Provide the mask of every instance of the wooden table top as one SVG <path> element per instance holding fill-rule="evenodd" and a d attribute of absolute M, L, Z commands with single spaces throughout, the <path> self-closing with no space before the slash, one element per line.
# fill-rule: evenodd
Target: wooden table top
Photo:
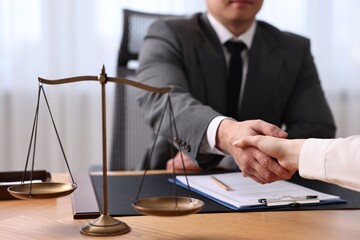
<path fill-rule="evenodd" d="M 170 239 L 199 239 L 203 240 L 212 239 L 315 239 L 360 239 L 360 210 L 332 210 L 310 211 L 287 211 L 257 212 L 197 214 L 180 217 L 166 217 L 144 216 L 116 217 L 116 219 L 123 221 L 131 227 L 131 231 L 123 235 L 112 237 L 93 237 L 82 235 L 79 228 L 91 220 L 73 220 L 71 197 L 66 196 L 55 199 L 31 200 L 14 200 L 0 201 L 0 233 L 1 239 L 101 239 Z M 67 181 L 68 176 L 64 174 L 53 174 L 54 181 Z"/>

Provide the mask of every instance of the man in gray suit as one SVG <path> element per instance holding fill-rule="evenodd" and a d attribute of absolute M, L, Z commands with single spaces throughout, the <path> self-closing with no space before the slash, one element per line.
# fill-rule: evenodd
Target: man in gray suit
<path fill-rule="evenodd" d="M 233 142 L 245 136 L 258 134 L 294 138 L 334 138 L 336 128 L 332 115 L 324 95 L 310 49 L 310 40 L 288 32 L 283 32 L 272 26 L 255 18 L 262 5 L 263 0 L 207 0 L 207 12 L 180 19 L 171 19 L 158 21 L 151 26 L 143 43 L 139 59 L 140 64 L 137 73 L 137 80 L 145 84 L 156 86 L 172 86 L 171 99 L 179 138 L 171 139 L 170 126 L 165 119 L 152 156 L 151 168 L 165 168 L 168 160 L 174 164 L 169 149 L 170 142 L 182 150 L 184 160 L 189 168 L 195 165 L 205 169 L 217 166 L 224 158 L 229 159 L 241 170 L 244 176 L 248 176 L 260 183 L 266 183 L 281 179 L 288 179 L 293 174 L 282 167 L 274 160 L 257 150 L 237 148 L 233 146 Z M 239 53 L 242 61 L 240 83 L 236 101 L 227 99 L 233 87 L 229 87 L 231 53 L 225 46 L 229 40 L 242 42 L 246 48 Z M 166 97 L 151 93 L 138 91 L 138 102 L 144 110 L 146 120 L 154 130 L 158 126 Z M 229 105 L 235 103 L 236 111 L 234 115 L 229 115 Z M 287 133 L 279 131 L 274 125 L 284 127 Z M 178 153 L 174 159 L 178 164 L 182 156 Z"/>

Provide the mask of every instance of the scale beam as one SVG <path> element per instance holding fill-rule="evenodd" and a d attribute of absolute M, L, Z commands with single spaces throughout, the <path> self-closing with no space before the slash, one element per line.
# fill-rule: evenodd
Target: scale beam
<path fill-rule="evenodd" d="M 38 76 L 38 80 L 40 83 L 53 85 L 58 84 L 62 84 L 78 82 L 83 81 L 98 81 L 102 84 L 109 82 L 119 83 L 132 86 L 138 88 L 148 91 L 152 92 L 161 93 L 167 93 L 171 92 L 172 88 L 173 87 L 167 86 L 169 87 L 155 87 L 127 79 L 119 77 L 107 77 L 107 75 L 105 72 L 105 67 L 103 66 L 101 73 L 97 76 L 82 76 L 52 80 L 46 79 L 39 77 Z"/>

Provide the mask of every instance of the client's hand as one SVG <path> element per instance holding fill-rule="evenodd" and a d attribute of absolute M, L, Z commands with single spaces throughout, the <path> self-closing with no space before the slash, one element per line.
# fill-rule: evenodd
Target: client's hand
<path fill-rule="evenodd" d="M 174 170 L 172 169 L 178 170 L 184 170 L 184 166 L 186 170 L 196 170 L 200 171 L 201 169 L 200 167 L 184 154 L 183 154 L 179 151 L 173 159 L 169 159 L 167 162 L 166 170 Z M 182 160 L 183 158 L 184 164 L 183 166 Z"/>
<path fill-rule="evenodd" d="M 279 164 L 290 171 L 294 172 L 298 170 L 299 160 L 299 156 L 301 148 L 305 140 L 300 139 L 296 140 L 291 140 L 271 137 L 269 136 L 248 136 L 250 137 L 245 137 L 233 143 L 234 146 L 244 148 L 257 148 L 265 154 L 273 158 L 278 160 Z"/>

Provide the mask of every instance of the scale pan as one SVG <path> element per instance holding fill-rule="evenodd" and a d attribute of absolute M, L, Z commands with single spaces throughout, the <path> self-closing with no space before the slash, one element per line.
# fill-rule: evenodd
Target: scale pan
<path fill-rule="evenodd" d="M 156 197 L 141 199 L 135 201 L 131 204 L 138 212 L 145 215 L 164 216 L 180 216 L 192 214 L 196 213 L 200 211 L 204 205 L 203 201 L 194 198 L 184 197 L 178 197 L 170 196 L 168 197 Z"/>
<path fill-rule="evenodd" d="M 16 198 L 23 199 L 38 199 L 55 198 L 65 196 L 73 192 L 76 188 L 76 184 L 66 183 L 49 182 L 47 183 L 43 183 L 21 184 L 12 186 L 8 188 L 8 192 L 13 196 Z M 30 187 L 31 189 L 31 194 L 30 191 Z"/>

